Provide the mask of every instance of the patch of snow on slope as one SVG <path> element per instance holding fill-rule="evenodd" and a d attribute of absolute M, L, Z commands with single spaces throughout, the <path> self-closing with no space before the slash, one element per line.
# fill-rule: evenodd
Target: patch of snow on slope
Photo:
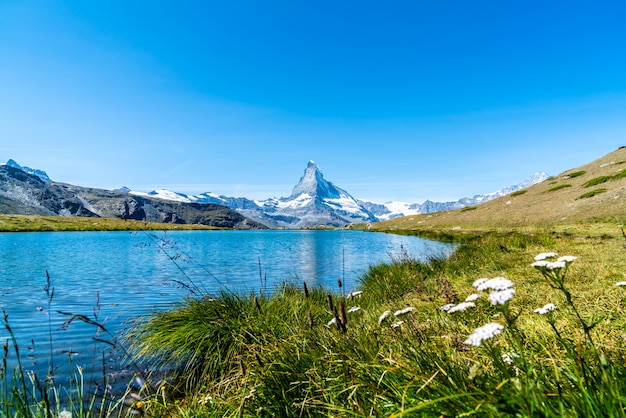
<path fill-rule="evenodd" d="M 166 200 L 178 202 L 189 203 L 194 201 L 185 195 L 170 191 L 166 189 L 160 189 L 148 193 L 135 191 L 130 191 L 129 194 L 146 197 L 152 198 L 156 198 Z"/>

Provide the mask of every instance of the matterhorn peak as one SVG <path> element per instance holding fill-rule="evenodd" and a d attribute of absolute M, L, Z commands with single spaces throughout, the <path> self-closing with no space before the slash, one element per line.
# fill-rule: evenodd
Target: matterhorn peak
<path fill-rule="evenodd" d="M 339 198 L 342 193 L 348 194 L 337 188 L 331 183 L 325 180 L 319 168 L 314 161 L 310 160 L 300 180 L 293 190 L 290 198 L 294 198 L 301 195 L 306 194 L 313 198 L 317 197 L 322 198 Z"/>

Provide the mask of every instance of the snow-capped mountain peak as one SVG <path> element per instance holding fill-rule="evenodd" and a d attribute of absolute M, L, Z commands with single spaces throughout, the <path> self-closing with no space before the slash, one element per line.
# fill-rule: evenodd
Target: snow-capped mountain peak
<path fill-rule="evenodd" d="M 10 158 L 6 163 L 6 165 L 20 170 L 40 178 L 43 182 L 50 182 L 52 181 L 48 176 L 46 172 L 38 169 L 33 169 L 29 167 L 19 165 L 17 162 Z"/>
<path fill-rule="evenodd" d="M 343 195 L 349 195 L 348 193 L 336 187 L 331 183 L 325 180 L 318 166 L 311 160 L 308 164 L 303 175 L 297 185 L 293 189 L 290 199 L 294 199 L 301 195 L 306 194 L 314 198 L 329 198 L 334 199 L 339 198 Z"/>
<path fill-rule="evenodd" d="M 289 197 L 253 200 L 242 197 L 237 198 L 224 196 L 208 192 L 197 195 L 187 195 L 163 189 L 156 190 L 149 193 L 130 191 L 130 194 L 149 196 L 172 201 L 221 204 L 237 211 L 247 217 L 264 224 L 271 228 L 302 228 L 318 226 L 340 226 L 357 222 L 375 222 L 402 216 L 456 209 L 485 202 L 540 182 L 549 177 L 540 171 L 517 185 L 504 188 L 492 193 L 463 198 L 453 202 L 436 202 L 428 200 L 422 203 L 387 202 L 383 204 L 355 199 L 346 191 L 327 181 L 314 161 L 309 161 L 302 176 Z"/>

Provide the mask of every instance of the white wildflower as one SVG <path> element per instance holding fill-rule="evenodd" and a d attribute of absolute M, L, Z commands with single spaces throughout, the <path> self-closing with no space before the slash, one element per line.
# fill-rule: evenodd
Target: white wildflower
<path fill-rule="evenodd" d="M 463 302 L 459 304 L 450 308 L 447 312 L 450 313 L 458 312 L 462 312 L 471 307 L 475 307 L 475 303 L 471 302 Z"/>
<path fill-rule="evenodd" d="M 456 305 L 451 303 L 450 303 L 445 305 L 440 308 L 442 311 L 447 312 Z"/>
<path fill-rule="evenodd" d="M 355 306 L 353 307 L 352 307 L 346 312 L 351 313 L 352 313 L 357 311 L 361 309 L 359 308 L 361 307 Z"/>
<path fill-rule="evenodd" d="M 545 260 L 539 260 L 541 261 L 537 261 L 531 264 L 532 267 L 541 268 L 541 267 L 545 267 L 547 266 L 549 262 Z"/>
<path fill-rule="evenodd" d="M 512 298 L 516 289 L 510 288 L 508 289 L 496 291 L 492 291 L 489 295 L 489 300 L 492 305 L 503 305 Z"/>
<path fill-rule="evenodd" d="M 489 289 L 494 290 L 505 290 L 511 288 L 514 284 L 513 282 L 503 277 L 495 277 L 497 278 L 490 279 L 484 282 L 477 286 L 477 290 L 481 291 Z"/>
<path fill-rule="evenodd" d="M 465 301 L 468 302 L 474 301 L 480 298 L 481 295 L 477 293 L 475 293 L 466 297 Z"/>
<path fill-rule="evenodd" d="M 364 292 L 362 291 L 353 291 L 348 294 L 348 298 L 351 299 L 354 297 L 359 296 Z"/>
<path fill-rule="evenodd" d="M 391 313 L 391 311 L 389 310 L 387 310 L 383 312 L 379 318 L 378 323 L 381 324 Z"/>
<path fill-rule="evenodd" d="M 483 341 L 491 338 L 499 334 L 504 328 L 504 326 L 498 323 L 489 323 L 481 327 L 476 328 L 472 334 L 463 342 L 466 344 L 476 346 L 480 346 Z"/>
<path fill-rule="evenodd" d="M 566 263 L 563 261 L 556 261 L 554 262 L 548 262 L 545 267 L 545 268 L 549 270 L 562 269 L 566 267 Z"/>
<path fill-rule="evenodd" d="M 617 282 L 616 285 L 617 286 L 619 287 L 626 286 L 626 281 L 619 281 L 621 282 Z"/>
<path fill-rule="evenodd" d="M 534 312 L 540 314 L 540 315 L 544 315 L 548 313 L 557 309 L 557 308 L 553 303 L 549 303 L 540 308 L 535 309 Z"/>
<path fill-rule="evenodd" d="M 407 308 L 402 309 L 394 312 L 394 316 L 398 316 L 406 314 L 414 310 L 416 308 L 411 307 L 407 307 Z"/>
<path fill-rule="evenodd" d="M 557 262 L 561 262 L 570 263 L 576 260 L 578 258 L 574 256 L 562 256 L 557 259 Z"/>
<path fill-rule="evenodd" d="M 391 328 L 397 328 L 401 326 L 403 323 L 404 325 L 404 321 L 398 321 L 396 322 L 395 322 L 391 324 Z"/>
<path fill-rule="evenodd" d="M 334 316 L 327 324 L 327 326 L 330 326 L 336 324 L 336 319 Z"/>
<path fill-rule="evenodd" d="M 503 362 L 509 365 L 513 365 L 514 364 L 516 359 L 520 356 L 513 352 L 508 352 L 510 353 L 502 353 L 501 357 Z"/>
<path fill-rule="evenodd" d="M 535 261 L 545 260 L 547 258 L 552 258 L 557 256 L 557 253 L 553 252 L 543 252 L 545 253 L 541 253 L 534 257 Z"/>
<path fill-rule="evenodd" d="M 59 413 L 58 418 L 72 418 L 72 414 L 71 412 L 64 409 L 64 410 Z"/>
<path fill-rule="evenodd" d="M 489 280 L 488 278 L 481 278 L 476 280 L 472 283 L 473 288 L 474 287 L 477 287 L 484 283 L 485 282 Z"/>

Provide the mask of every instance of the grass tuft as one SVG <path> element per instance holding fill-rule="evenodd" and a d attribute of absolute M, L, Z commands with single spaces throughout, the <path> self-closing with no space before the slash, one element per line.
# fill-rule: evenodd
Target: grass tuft
<path fill-rule="evenodd" d="M 583 184 L 583 187 L 587 188 L 592 187 L 596 185 L 604 183 L 610 180 L 611 180 L 612 176 L 600 176 L 590 180 Z"/>
<path fill-rule="evenodd" d="M 587 173 L 587 171 L 585 170 L 580 170 L 568 174 L 563 177 L 568 178 L 575 178 L 583 175 Z"/>
<path fill-rule="evenodd" d="M 545 191 L 548 192 L 552 192 L 560 190 L 566 188 L 572 187 L 572 185 L 570 184 L 562 184 L 555 186 Z"/>
<path fill-rule="evenodd" d="M 607 192 L 607 189 L 603 188 L 599 188 L 601 189 L 596 189 L 589 192 L 582 194 L 584 195 L 579 196 L 579 200 L 580 199 L 590 198 L 599 194 Z"/>

